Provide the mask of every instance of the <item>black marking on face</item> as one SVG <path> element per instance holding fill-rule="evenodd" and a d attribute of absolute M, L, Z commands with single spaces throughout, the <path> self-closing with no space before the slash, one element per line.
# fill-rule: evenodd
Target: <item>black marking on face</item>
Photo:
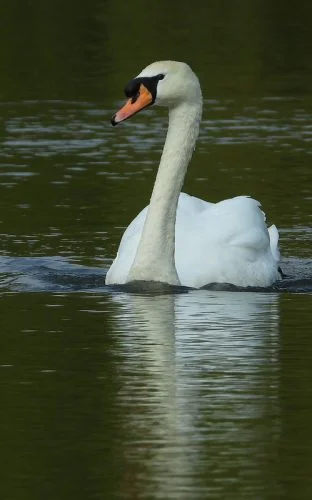
<path fill-rule="evenodd" d="M 151 104 L 153 104 L 155 101 L 157 93 L 157 86 L 158 82 L 166 76 L 164 74 L 160 74 L 152 77 L 142 77 L 136 78 L 128 82 L 124 90 L 126 96 L 132 99 L 132 103 L 135 103 L 139 96 L 140 85 L 143 84 L 148 90 L 152 96 L 152 100 Z"/>

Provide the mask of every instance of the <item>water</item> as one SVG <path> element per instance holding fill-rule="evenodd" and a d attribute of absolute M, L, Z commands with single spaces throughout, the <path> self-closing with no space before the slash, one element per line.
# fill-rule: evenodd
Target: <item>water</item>
<path fill-rule="evenodd" d="M 0 235 L 0 305 L 1 448 L 3 456 L 0 485 L 3 500 L 34 499 L 159 498 L 178 499 L 310 499 L 312 494 L 311 301 L 311 153 L 312 130 L 310 6 L 310 2 L 280 10 L 275 2 L 247 4 L 229 11 L 222 2 L 215 6 L 158 5 L 153 16 L 136 1 L 128 13 L 122 2 L 90 2 L 76 5 L 41 2 L 41 7 L 22 7 L 13 2 L 1 11 L 1 30 L 6 42 L 2 47 L 0 93 Z M 120 105 L 124 84 L 152 60 L 169 57 L 189 61 L 201 79 L 205 100 L 200 138 L 185 182 L 184 191 L 211 201 L 246 193 L 261 201 L 270 221 L 280 228 L 283 271 L 288 275 L 284 281 L 267 291 L 197 290 L 132 290 L 105 286 L 105 273 L 117 248 L 123 230 L 148 201 L 164 139 L 166 112 L 154 108 L 117 128 L 110 127 L 109 119 Z M 159 40 L 159 25 L 166 35 Z"/>

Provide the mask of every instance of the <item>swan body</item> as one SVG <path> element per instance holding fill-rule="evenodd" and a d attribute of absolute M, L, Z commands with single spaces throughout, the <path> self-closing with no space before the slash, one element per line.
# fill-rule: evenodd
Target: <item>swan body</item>
<path fill-rule="evenodd" d="M 128 102 L 112 119 L 113 125 L 123 121 L 147 106 L 155 103 L 169 107 L 169 127 L 150 203 L 130 224 L 123 235 L 117 255 L 106 276 L 106 284 L 124 284 L 133 280 L 156 281 L 198 288 L 211 283 L 229 283 L 239 286 L 254 286 L 267 287 L 280 278 L 278 266 L 279 257 L 278 242 L 278 231 L 274 225 L 267 229 L 264 213 L 260 210 L 260 203 L 246 196 L 240 196 L 215 203 L 210 203 L 181 192 L 185 174 L 197 139 L 202 110 L 202 95 L 197 77 L 186 64 L 173 61 L 164 61 L 151 64 L 126 86 L 125 92 L 130 98 Z"/>

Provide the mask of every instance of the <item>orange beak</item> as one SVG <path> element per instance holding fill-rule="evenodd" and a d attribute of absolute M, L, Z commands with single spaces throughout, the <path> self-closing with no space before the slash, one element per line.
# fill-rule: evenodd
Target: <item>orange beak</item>
<path fill-rule="evenodd" d="M 129 99 L 123 107 L 112 117 L 111 121 L 112 125 L 116 125 L 121 122 L 129 118 L 143 109 L 152 104 L 153 100 L 152 94 L 150 92 L 142 83 L 139 89 L 139 94 L 137 98 L 133 98 Z"/>

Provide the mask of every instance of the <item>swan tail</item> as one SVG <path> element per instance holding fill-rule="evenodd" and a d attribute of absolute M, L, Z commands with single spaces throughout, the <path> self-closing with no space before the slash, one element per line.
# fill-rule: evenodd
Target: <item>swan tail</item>
<path fill-rule="evenodd" d="M 270 240 L 270 246 L 272 254 L 276 262 L 279 262 L 280 258 L 280 252 L 278 247 L 279 235 L 278 231 L 275 225 L 271 225 L 268 229 Z"/>

